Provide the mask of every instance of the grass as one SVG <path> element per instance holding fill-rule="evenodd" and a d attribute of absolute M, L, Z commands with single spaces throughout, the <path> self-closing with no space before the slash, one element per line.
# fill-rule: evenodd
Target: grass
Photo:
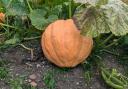
<path fill-rule="evenodd" d="M 0 79 L 4 79 L 8 77 L 8 69 L 5 67 L 0 67 Z"/>
<path fill-rule="evenodd" d="M 11 88 L 12 89 L 35 89 L 37 88 L 33 87 L 30 85 L 26 83 L 25 84 L 24 77 L 21 77 L 19 76 L 14 79 L 15 78 L 13 78 L 8 81 L 10 82 L 8 82 Z"/>
<path fill-rule="evenodd" d="M 48 88 L 49 89 L 55 89 L 56 83 L 54 76 L 54 71 L 55 70 L 46 72 L 43 78 L 43 80 L 45 84 Z"/>
<path fill-rule="evenodd" d="M 0 59 L 0 67 L 2 67 L 6 65 L 7 63 L 8 65 L 8 61 L 3 59 Z"/>
<path fill-rule="evenodd" d="M 10 86 L 10 89 L 36 89 L 36 88 L 31 86 L 31 85 L 25 83 L 24 81 L 24 77 L 17 77 L 13 78 L 12 75 L 11 76 L 9 70 L 6 65 L 9 63 L 7 60 L 1 60 L 0 63 L 0 80 L 4 80 L 2 81 L 6 83 Z"/>
<path fill-rule="evenodd" d="M 8 76 L 8 71 L 9 73 L 8 67 L 7 69 L 5 65 L 8 63 L 6 60 L 1 60 L 0 63 L 0 79 L 6 79 Z"/>

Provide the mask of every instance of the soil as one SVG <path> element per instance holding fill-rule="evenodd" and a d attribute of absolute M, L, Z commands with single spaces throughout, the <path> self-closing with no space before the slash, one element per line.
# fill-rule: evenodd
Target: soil
<path fill-rule="evenodd" d="M 55 73 L 54 77 L 55 81 L 55 89 L 112 89 L 105 84 L 101 77 L 100 73 L 96 72 L 97 71 L 95 67 L 94 67 L 93 71 L 94 69 L 93 75 L 89 83 L 87 81 L 84 76 L 84 72 L 86 72 L 86 70 L 83 70 L 82 66 L 80 65 L 77 66 L 77 67 L 64 71 L 61 72 L 61 70 L 63 69 L 59 68 L 48 61 L 47 60 L 44 56 L 41 49 L 40 44 L 38 40 L 34 40 L 32 41 L 24 42 L 23 44 L 30 48 L 34 48 L 34 58 L 32 59 L 29 51 L 25 49 L 20 46 L 13 47 L 0 51 L 0 60 L 6 60 L 10 62 L 7 64 L 7 68 L 9 68 L 10 73 L 13 77 L 14 78 L 17 76 L 25 76 L 25 81 L 26 83 L 29 79 L 29 76 L 33 74 L 35 74 L 37 77 L 36 81 L 37 85 L 37 89 L 49 89 L 45 84 L 43 78 L 44 75 L 49 71 L 56 70 L 60 72 Z M 115 68 L 121 72 L 122 72 L 123 74 L 124 70 L 123 66 L 118 63 L 116 57 L 106 54 L 104 57 L 104 64 L 105 64 L 109 67 Z M 6 82 L 2 80 L 0 80 L 0 89 L 11 89 L 7 83 L 6 85 Z"/>

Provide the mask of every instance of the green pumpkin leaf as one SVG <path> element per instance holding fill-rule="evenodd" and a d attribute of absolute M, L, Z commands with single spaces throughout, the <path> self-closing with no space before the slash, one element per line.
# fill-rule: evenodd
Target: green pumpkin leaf
<path fill-rule="evenodd" d="M 77 9 L 75 14 L 74 17 L 77 23 L 77 25 L 82 31 L 80 32 L 84 35 L 88 35 L 93 37 L 97 37 L 99 35 L 103 33 L 107 33 L 112 32 L 115 36 L 119 36 L 126 35 L 128 32 L 128 5 L 123 2 L 120 0 L 109 0 L 107 4 L 103 5 L 99 6 L 101 7 L 93 6 L 89 6 L 86 8 L 79 8 Z"/>
<path fill-rule="evenodd" d="M 6 9 L 6 15 L 11 15 L 15 16 L 16 15 L 21 15 L 19 16 L 23 15 L 27 15 L 28 13 L 27 7 L 26 6 L 24 2 L 24 0 L 2 0 L 2 2 L 4 6 Z"/>
<path fill-rule="evenodd" d="M 33 26 L 36 26 L 34 27 L 40 30 L 42 30 L 45 25 L 46 25 L 47 21 L 45 18 L 45 16 L 47 13 L 45 10 L 41 9 L 35 9 L 37 10 L 33 10 L 30 14 L 29 16 L 31 20 Z"/>
<path fill-rule="evenodd" d="M 126 35 L 128 32 L 128 5 L 123 2 L 120 0 L 109 0 L 108 4 L 105 5 L 100 8 L 104 10 L 103 11 L 105 14 L 107 18 L 110 29 L 110 30 L 114 35 L 119 36 Z"/>
<path fill-rule="evenodd" d="M 30 14 L 29 16 L 31 20 L 33 26 L 38 29 L 40 30 L 44 30 L 42 29 L 44 28 L 50 23 L 56 20 L 57 18 L 58 20 L 58 16 L 56 15 L 49 15 L 47 18 L 46 14 L 47 16 L 47 11 L 43 9 L 35 9 L 37 10 L 33 10 Z"/>
<path fill-rule="evenodd" d="M 58 19 L 58 16 L 56 15 L 50 15 L 47 20 L 49 23 L 50 23 Z"/>
<path fill-rule="evenodd" d="M 82 35 L 86 35 L 94 37 L 96 37 L 102 33 L 108 33 L 110 32 L 109 27 L 107 20 L 107 19 L 104 14 L 103 12 L 98 9 L 97 9 L 94 7 L 90 7 L 86 8 L 84 11 L 84 9 L 82 10 L 81 8 L 81 12 L 79 9 L 75 14 L 74 17 L 77 23 L 77 25 L 79 28 L 80 30 L 81 28 L 81 33 Z"/>

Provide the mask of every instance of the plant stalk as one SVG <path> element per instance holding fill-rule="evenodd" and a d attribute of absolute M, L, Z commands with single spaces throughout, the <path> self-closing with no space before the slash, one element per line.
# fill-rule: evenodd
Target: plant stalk
<path fill-rule="evenodd" d="M 115 35 L 111 34 L 99 45 L 104 45 Z"/>
<path fill-rule="evenodd" d="M 33 11 L 33 10 L 29 2 L 27 1 L 29 0 L 26 0 L 30 13 Z"/>
<path fill-rule="evenodd" d="M 20 46 L 27 50 L 31 52 L 31 60 L 33 60 L 34 56 L 33 49 L 34 51 L 34 49 L 26 47 L 25 45 L 21 44 L 19 44 Z"/>
<path fill-rule="evenodd" d="M 115 41 L 114 41 L 110 44 L 104 47 L 104 48 L 108 48 L 114 45 L 121 39 L 123 38 L 121 36 L 120 38 Z"/>
<path fill-rule="evenodd" d="M 119 56 L 119 54 L 116 54 L 108 50 L 104 49 L 102 50 L 101 51 L 114 55 L 117 56 Z"/>
<path fill-rule="evenodd" d="M 6 24 L 0 23 L 0 25 L 11 28 L 18 29 L 20 29 L 13 26 Z"/>
<path fill-rule="evenodd" d="M 72 18 L 72 7 L 71 4 L 72 6 L 72 1 L 70 0 L 69 1 L 69 18 Z"/>
<path fill-rule="evenodd" d="M 38 36 L 36 37 L 24 38 L 24 40 L 32 40 L 41 38 L 41 36 Z"/>
<path fill-rule="evenodd" d="M 123 86 L 117 85 L 112 82 L 112 81 L 107 79 L 107 77 L 103 71 L 101 72 L 102 74 L 102 76 L 106 82 L 108 84 L 114 88 L 119 89 L 124 89 Z"/>
<path fill-rule="evenodd" d="M 114 81 L 119 85 L 124 86 L 125 85 L 122 81 L 117 78 L 113 76 L 110 76 L 111 74 L 103 68 L 102 67 L 102 72 L 107 76 L 105 77 L 109 76 L 111 77 L 106 80 L 108 80 L 112 79 Z"/>

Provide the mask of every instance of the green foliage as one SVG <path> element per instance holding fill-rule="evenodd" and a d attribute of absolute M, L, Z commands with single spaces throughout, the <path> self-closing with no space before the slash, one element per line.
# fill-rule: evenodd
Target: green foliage
<path fill-rule="evenodd" d="M 30 14 L 29 16 L 31 20 L 33 26 L 36 26 L 34 27 L 40 30 L 44 30 L 44 26 L 45 27 L 50 23 L 58 19 L 58 16 L 53 14 L 54 15 L 50 14 L 46 17 L 47 13 L 48 12 L 44 9 L 35 9 L 37 10 L 33 10 Z"/>
<path fill-rule="evenodd" d="M 49 71 L 46 73 L 45 74 L 43 78 L 44 82 L 49 89 L 55 89 L 55 82 L 54 75 L 53 71 Z"/>
<path fill-rule="evenodd" d="M 114 69 L 109 70 L 111 69 L 102 68 L 102 72 L 101 70 L 102 76 L 103 78 L 108 85 L 115 89 L 127 89 L 128 87 L 128 78 L 120 73 L 116 71 L 118 70 Z"/>
<path fill-rule="evenodd" d="M 128 45 L 128 36 L 127 34 L 124 38 L 124 44 Z"/>
<path fill-rule="evenodd" d="M 3 79 L 7 78 L 8 74 L 8 69 L 4 67 L 0 67 L 0 79 Z"/>
<path fill-rule="evenodd" d="M 20 77 L 16 77 L 14 80 L 14 78 L 7 80 L 10 82 L 8 82 L 11 88 L 12 89 L 35 89 L 37 88 L 33 87 L 30 85 L 26 83 L 25 82 L 23 77 L 19 76 Z"/>
<path fill-rule="evenodd" d="M 7 60 L 0 59 L 0 79 L 6 79 L 7 78 L 9 74 L 8 75 L 9 71 L 6 67 L 5 64 L 6 66 L 8 62 L 7 61 Z"/>
<path fill-rule="evenodd" d="M 60 73 L 65 73 L 70 71 L 72 69 L 68 68 L 58 68 L 58 66 L 55 70 L 55 72 Z"/>
<path fill-rule="evenodd" d="M 82 8 L 84 9 L 78 8 L 75 15 L 74 16 L 74 17 L 77 21 L 79 26 L 82 31 L 83 36 L 84 35 L 88 35 L 94 37 L 96 37 L 103 33 L 113 32 L 111 33 L 115 35 L 115 36 L 119 36 L 126 35 L 128 32 L 128 13 L 127 15 L 128 9 L 128 5 L 124 3 L 120 0 L 108 0 L 108 3 L 107 4 L 101 5 L 97 7 L 97 5 L 93 6 L 88 6 L 86 9 Z"/>
<path fill-rule="evenodd" d="M 77 6 L 77 4 L 71 3 L 67 0 L 1 0 L 0 3 L 2 7 L 0 8 L 4 8 L 4 11 L 6 15 L 6 21 L 0 25 L 2 25 L 1 31 L 0 32 L 5 34 L 5 38 L 6 38 L 3 43 L 0 43 L 0 49 L 3 48 L 1 49 L 15 45 L 18 45 L 19 43 L 24 41 L 24 38 L 35 37 L 40 36 L 42 32 L 47 26 L 49 24 L 58 19 L 63 18 L 68 18 L 69 16 L 69 5 L 73 5 L 72 6 L 70 13 L 72 16 L 72 13 L 75 9 Z"/>
<path fill-rule="evenodd" d="M 22 89 L 23 79 L 19 78 L 14 78 L 16 79 L 10 79 L 9 83 L 11 88 L 12 89 Z"/>
<path fill-rule="evenodd" d="M 4 67 L 3 66 L 8 64 L 8 61 L 3 59 L 0 59 L 1 60 L 0 63 L 0 67 Z"/>
<path fill-rule="evenodd" d="M 14 15 L 12 16 L 19 15 L 27 15 L 28 11 L 26 8 L 26 6 L 23 0 L 2 0 L 3 4 L 6 9 L 6 15 Z"/>
<path fill-rule="evenodd" d="M 19 42 L 20 42 L 20 40 L 18 36 L 16 36 L 16 33 L 13 38 L 10 39 L 5 41 L 4 44 L 7 45 L 13 45 Z"/>
<path fill-rule="evenodd" d="M 105 5 L 101 7 L 104 11 L 105 14 L 108 19 L 110 30 L 114 35 L 119 36 L 126 35 L 128 32 L 128 13 L 127 15 L 128 11 L 128 5 L 119 0 L 113 0 L 109 0 L 108 4 Z M 114 2 L 116 1 L 116 3 Z"/>

